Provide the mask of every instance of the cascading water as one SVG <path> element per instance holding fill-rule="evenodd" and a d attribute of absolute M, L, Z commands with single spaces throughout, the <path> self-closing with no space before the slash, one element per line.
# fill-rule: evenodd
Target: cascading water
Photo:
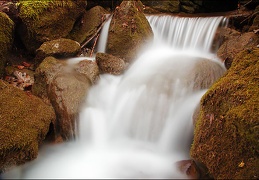
<path fill-rule="evenodd" d="M 101 33 L 102 35 L 101 34 L 99 41 L 98 39 L 97 51 L 100 52 L 104 52 L 102 53 L 106 52 L 107 37 L 109 28 L 112 18 L 112 16 L 106 15 L 106 21 L 107 21 L 104 25 L 101 31 Z"/>
<path fill-rule="evenodd" d="M 175 162 L 182 160 L 189 159 L 189 151 L 193 135 L 193 127 L 192 116 L 195 108 L 198 104 L 201 97 L 207 89 L 202 86 L 213 83 L 224 71 L 223 65 L 217 61 L 216 55 L 209 51 L 217 28 L 224 19 L 223 17 L 203 18 L 182 18 L 167 16 L 147 16 L 155 35 L 154 43 L 139 57 L 122 76 L 102 75 L 98 84 L 92 87 L 80 114 L 79 137 L 76 141 L 54 146 L 47 146 L 41 150 L 38 158 L 34 161 L 27 164 L 17 171 L 19 178 L 187 178 L 175 167 Z M 202 68 L 205 63 L 208 70 Z"/>

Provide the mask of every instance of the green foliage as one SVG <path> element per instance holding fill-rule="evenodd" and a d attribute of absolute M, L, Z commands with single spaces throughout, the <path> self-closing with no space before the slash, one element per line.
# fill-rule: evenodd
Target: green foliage
<path fill-rule="evenodd" d="M 20 17 L 23 18 L 29 18 L 37 20 L 38 19 L 40 14 L 43 12 L 48 9 L 52 9 L 56 7 L 66 7 L 70 8 L 76 5 L 70 0 L 65 1 L 63 0 L 36 0 L 32 1 L 24 0 L 20 0 L 19 4 L 18 4 L 20 7 Z"/>

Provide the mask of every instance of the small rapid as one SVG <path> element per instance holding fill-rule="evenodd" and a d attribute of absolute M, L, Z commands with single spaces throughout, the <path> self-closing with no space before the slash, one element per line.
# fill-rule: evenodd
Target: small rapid
<path fill-rule="evenodd" d="M 179 171 L 175 163 L 182 160 L 190 159 L 189 152 L 193 136 L 193 122 L 192 117 L 195 109 L 199 104 L 200 99 L 212 83 L 224 73 L 225 69 L 223 65 L 217 58 L 216 54 L 210 51 L 217 28 L 227 20 L 222 17 L 192 18 L 183 18 L 168 16 L 146 16 L 155 35 L 155 39 L 130 67 L 124 74 L 117 76 L 106 74 L 101 75 L 100 81 L 90 89 L 80 112 L 79 129 L 79 136 L 76 141 L 53 146 L 47 146 L 42 149 L 37 159 L 12 172 L 22 179 L 33 178 L 60 178 L 64 179 L 93 178 L 170 178 L 188 178 Z M 107 26 L 100 36 L 107 36 L 108 30 Z M 101 52 L 105 52 L 105 47 L 103 43 Z M 10 176 L 7 172 L 6 177 Z"/>

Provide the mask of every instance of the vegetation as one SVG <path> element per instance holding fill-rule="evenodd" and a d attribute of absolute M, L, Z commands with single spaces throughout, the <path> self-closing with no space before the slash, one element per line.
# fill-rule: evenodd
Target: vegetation
<path fill-rule="evenodd" d="M 2 76 L 4 67 L 6 60 L 7 55 L 9 52 L 12 46 L 13 40 L 14 22 L 4 13 L 0 12 L 0 48 L 0 77 Z"/>
<path fill-rule="evenodd" d="M 123 1 L 120 7 L 116 9 L 111 22 L 109 32 L 107 48 L 107 53 L 123 58 L 128 62 L 132 61 L 136 57 L 138 52 L 142 45 L 146 43 L 153 35 L 152 30 L 145 16 L 141 11 L 142 5 L 140 1 L 135 2 L 127 1 Z"/>
<path fill-rule="evenodd" d="M 34 96 L 26 94 L 26 92 L 20 90 L 5 82 L 0 80 L 0 125 L 0 170 L 7 168 L 11 165 L 20 164 L 33 159 L 37 157 L 39 144 L 45 137 L 48 131 L 49 125 L 51 121 L 55 119 L 54 109 L 51 106 L 47 105 L 40 99 Z"/>
<path fill-rule="evenodd" d="M 75 6 L 75 5 L 72 0 L 36 0 L 32 1 L 24 0 L 20 0 L 18 4 L 21 8 L 20 9 L 20 17 L 23 18 L 30 18 L 35 20 L 39 19 L 40 16 L 39 15 L 48 9 L 53 9 L 57 7 L 66 7 L 71 8 Z"/>
<path fill-rule="evenodd" d="M 247 50 L 243 51 L 235 58 L 231 67 L 228 71 L 226 75 L 217 82 L 212 87 L 203 97 L 201 101 L 201 111 L 195 130 L 195 137 L 191 152 L 191 156 L 195 159 L 205 164 L 214 178 L 221 179 L 254 179 L 259 177 L 258 170 L 259 158 L 258 160 L 259 151 L 259 130 L 259 98 L 259 60 L 259 49 Z"/>
<path fill-rule="evenodd" d="M 84 8 L 78 5 L 75 1 L 69 0 L 64 0 L 56 1 L 52 0 L 36 1 L 28 1 L 20 1 L 19 7 L 19 11 L 20 11 L 19 15 L 22 20 L 21 28 L 19 28 L 19 33 L 24 45 L 25 45 L 27 50 L 34 53 L 37 48 L 39 48 L 42 43 L 51 40 L 57 39 L 62 37 L 66 37 L 70 33 L 73 28 L 75 22 L 82 12 L 83 12 Z"/>

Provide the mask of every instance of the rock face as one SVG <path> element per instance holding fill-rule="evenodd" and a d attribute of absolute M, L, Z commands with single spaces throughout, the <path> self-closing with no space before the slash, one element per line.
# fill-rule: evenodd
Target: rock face
<path fill-rule="evenodd" d="M 56 116 L 52 107 L 46 104 L 39 98 L 33 95 L 29 95 L 25 92 L 16 88 L 1 80 L 0 81 L 0 125 L 0 170 L 4 170 L 9 168 L 15 165 L 19 165 L 36 158 L 37 157 L 39 145 L 41 144 L 48 132 L 51 121 L 55 121 Z"/>
<path fill-rule="evenodd" d="M 53 57 L 46 57 L 43 61 L 35 71 L 35 82 L 32 88 L 32 92 L 46 101 L 52 104 L 55 110 L 57 117 L 57 121 L 53 123 L 54 127 L 53 132 L 54 130 L 55 137 L 61 135 L 64 140 L 70 139 L 75 136 L 75 128 L 76 121 L 80 107 L 81 103 L 86 95 L 89 88 L 98 78 L 99 73 L 97 64 L 91 63 L 92 61 L 87 63 L 83 62 L 75 63 L 70 63 L 66 61 L 57 59 Z"/>
<path fill-rule="evenodd" d="M 49 56 L 52 56 L 58 58 L 62 58 L 75 57 L 80 51 L 80 44 L 77 42 L 70 39 L 60 38 L 60 39 L 44 42 L 36 51 L 35 63 L 38 64 L 40 64 L 42 60 Z"/>
<path fill-rule="evenodd" d="M 201 59 L 197 61 L 192 69 L 191 68 L 187 76 L 192 78 L 192 81 L 190 82 L 194 82 L 193 87 L 194 90 L 207 89 L 211 87 L 224 73 L 225 72 L 225 68 L 217 62 L 207 59 Z"/>
<path fill-rule="evenodd" d="M 78 18 L 84 11 L 84 6 L 80 3 L 74 1 L 68 0 L 66 1 L 21 1 L 19 9 L 19 16 L 22 22 L 18 28 L 19 34 L 21 38 L 23 43 L 28 51 L 33 52 L 40 47 L 40 45 L 44 42 L 57 39 L 63 37 L 67 37 L 73 28 L 74 24 Z"/>
<path fill-rule="evenodd" d="M 118 75 L 123 73 L 126 67 L 125 62 L 121 59 L 117 57 L 113 56 L 109 54 L 103 53 L 97 53 L 96 56 L 96 61 L 99 68 L 100 69 L 100 73 L 107 73 L 111 74 Z"/>
<path fill-rule="evenodd" d="M 259 74 L 259 49 L 242 51 L 234 60 L 231 67 L 223 77 L 213 85 L 209 91 L 204 95 L 201 101 L 201 110 L 198 121 L 195 128 L 195 133 L 194 142 L 191 149 L 191 155 L 195 160 L 204 164 L 208 169 L 210 174 L 217 179 L 257 179 L 259 176 L 258 166 L 259 162 L 258 153 L 259 145 L 258 141 L 259 137 L 258 128 L 259 118 L 259 78 L 258 80 Z"/>
<path fill-rule="evenodd" d="M 50 100 L 55 110 L 57 117 L 57 129 L 64 140 L 70 139 L 76 137 L 77 122 L 80 108 L 81 104 L 84 100 L 88 90 L 90 88 L 91 84 L 90 80 L 88 79 L 86 75 L 72 72 L 73 73 L 64 73 L 60 72 L 62 73 L 57 74 L 51 83 L 49 87 L 49 94 Z"/>
<path fill-rule="evenodd" d="M 0 77 L 3 75 L 4 69 L 5 64 L 7 60 L 7 55 L 11 49 L 12 48 L 13 38 L 14 28 L 14 24 L 12 20 L 4 13 L 0 12 L 0 49 Z"/>
<path fill-rule="evenodd" d="M 75 70 L 75 71 L 80 72 L 78 73 L 84 74 L 89 78 L 92 84 L 98 83 L 97 82 L 99 79 L 99 74 L 100 74 L 98 66 L 96 62 L 96 61 L 87 60 L 83 60 L 81 61 L 77 64 L 76 63 Z"/>
<path fill-rule="evenodd" d="M 150 40 L 153 36 L 152 30 L 145 16 L 142 11 L 143 7 L 142 3 L 139 1 L 123 1 L 120 6 L 116 8 L 115 12 L 111 21 L 108 38 L 107 47 L 107 53 L 118 57 L 123 59 L 127 62 L 130 62 L 135 59 L 142 46 Z"/>
<path fill-rule="evenodd" d="M 105 19 L 105 14 L 106 14 L 110 13 L 104 9 L 104 8 L 100 6 L 96 6 L 87 11 L 85 11 L 80 20 L 76 22 L 73 29 L 70 33 L 67 38 L 73 39 L 74 40 L 80 43 L 94 35 L 99 27 Z"/>
<path fill-rule="evenodd" d="M 217 54 L 221 59 L 225 61 L 225 64 L 228 69 L 230 67 L 233 60 L 236 55 L 237 54 L 243 50 L 246 49 L 252 48 L 257 46 L 259 42 L 259 38 L 258 35 L 253 32 L 250 32 L 242 34 L 234 30 L 228 30 L 226 34 L 225 32 L 225 40 L 218 50 Z"/>

